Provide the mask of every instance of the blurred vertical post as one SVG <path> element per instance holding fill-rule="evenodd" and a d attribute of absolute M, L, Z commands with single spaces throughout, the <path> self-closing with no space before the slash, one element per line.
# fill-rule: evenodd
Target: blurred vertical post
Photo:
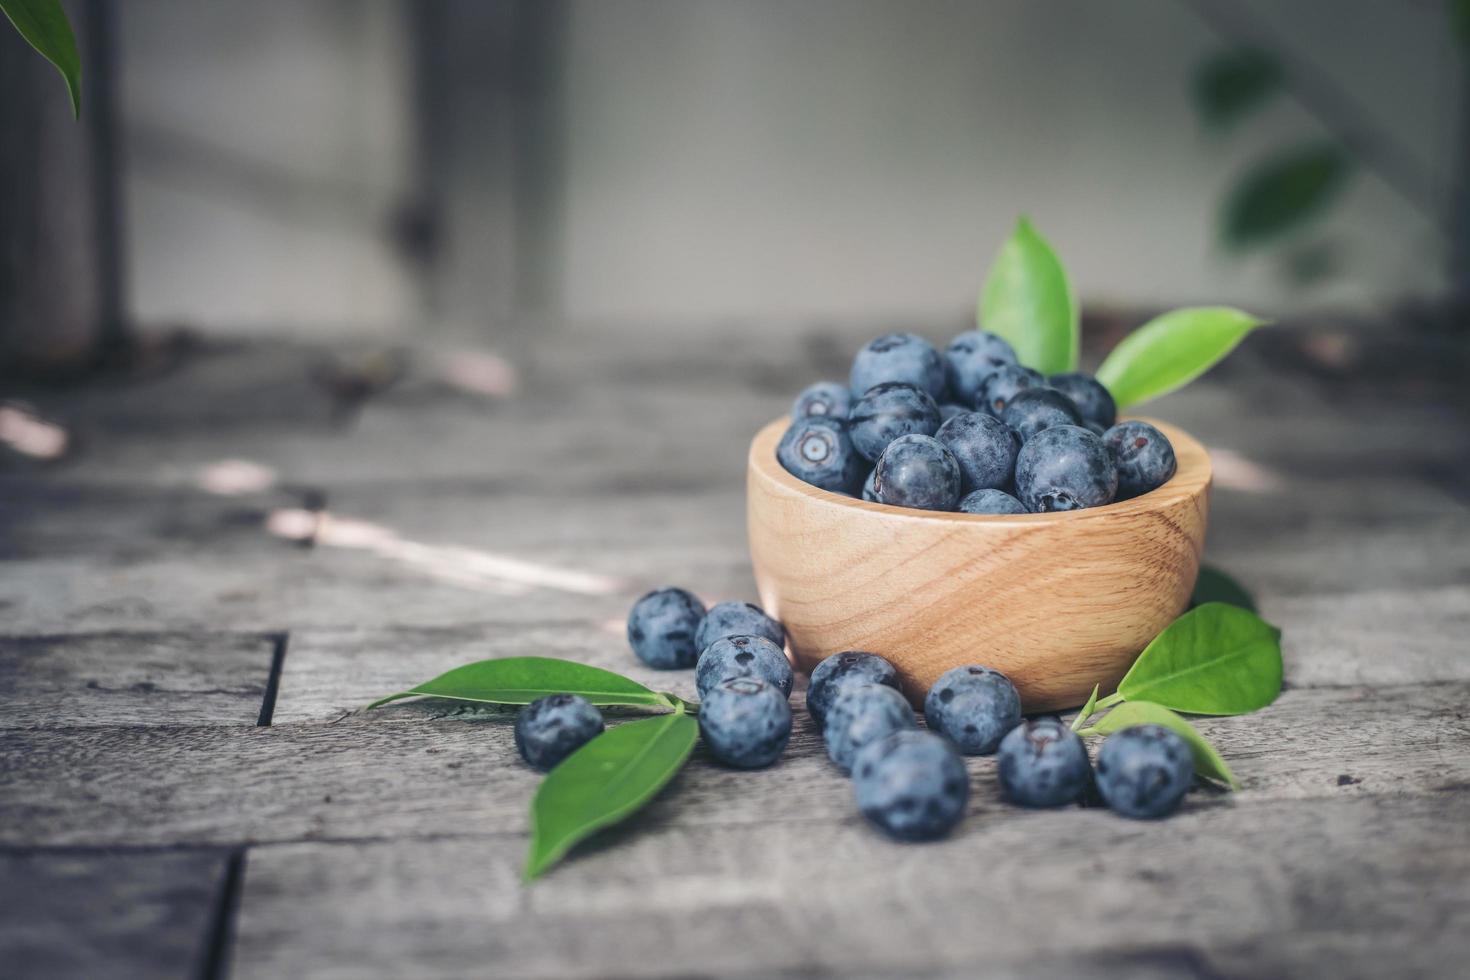
<path fill-rule="evenodd" d="M 116 90 L 114 10 L 103 0 L 87 0 L 67 5 L 83 63 L 82 120 L 73 117 L 64 86 L 52 66 L 39 56 L 6 23 L 0 31 L 0 354 L 7 369 L 75 370 L 124 343 L 126 336 L 117 142 L 114 127 Z"/>

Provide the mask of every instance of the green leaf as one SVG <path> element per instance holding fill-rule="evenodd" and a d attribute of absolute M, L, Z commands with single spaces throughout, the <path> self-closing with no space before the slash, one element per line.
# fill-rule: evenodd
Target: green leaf
<path fill-rule="evenodd" d="M 1100 685 L 1095 685 L 1088 699 L 1070 726 L 1072 731 L 1078 731 L 1091 716 L 1094 712 L 1098 699 Z"/>
<path fill-rule="evenodd" d="M 566 660 L 537 657 L 512 657 L 475 662 L 453 669 L 411 689 L 381 698 L 366 707 L 371 709 L 399 699 L 416 696 L 428 696 L 485 703 L 522 705 L 552 694 L 567 693 L 579 695 L 594 705 L 640 705 L 675 707 L 669 696 L 655 692 L 632 680 L 610 671 Z"/>
<path fill-rule="evenodd" d="M 0 7 L 17 30 L 32 47 L 59 70 L 66 84 L 75 116 L 79 117 L 81 96 L 81 64 L 71 27 L 59 0 L 0 0 Z"/>
<path fill-rule="evenodd" d="M 1118 693 L 1127 701 L 1151 701 L 1182 712 L 1210 715 L 1234 715 L 1252 712 L 1272 703 L 1280 692 L 1282 680 L 1280 631 L 1244 608 L 1212 601 L 1189 611 L 1177 619 L 1148 645 L 1118 686 Z"/>
<path fill-rule="evenodd" d="M 1196 607 L 1212 602 L 1221 602 L 1255 612 L 1257 608 L 1251 594 L 1233 578 L 1220 569 L 1209 566 L 1201 566 L 1191 600 L 1191 606 Z"/>
<path fill-rule="evenodd" d="M 1470 50 L 1470 0 L 1449 0 L 1448 11 L 1452 30 L 1458 42 L 1462 48 Z"/>
<path fill-rule="evenodd" d="M 1195 106 L 1202 120 L 1211 127 L 1225 129 L 1262 107 L 1280 91 L 1283 75 L 1280 63 L 1269 53 L 1259 49 L 1245 48 L 1221 52 L 1204 61 L 1195 73 L 1193 87 Z"/>
<path fill-rule="evenodd" d="M 1327 142 L 1298 147 L 1264 160 L 1243 175 L 1227 197 L 1221 217 L 1223 239 L 1230 248 L 1244 250 L 1271 240 L 1291 230 L 1324 210 L 1339 193 L 1352 169 L 1352 159 L 1338 144 Z"/>
<path fill-rule="evenodd" d="M 1116 707 L 1106 715 L 1095 725 L 1083 730 L 1082 735 L 1106 735 L 1130 727 L 1143 724 L 1158 724 L 1175 731 L 1189 743 L 1193 755 L 1195 772 L 1204 777 L 1220 781 L 1233 789 L 1239 789 L 1238 781 L 1216 749 L 1184 719 L 1166 707 L 1155 703 L 1140 701 L 1130 701 Z"/>
<path fill-rule="evenodd" d="M 682 711 L 667 715 L 625 723 L 598 735 L 552 770 L 542 782 L 532 804 L 532 839 L 525 870 L 526 881 L 535 878 L 557 863 L 573 846 L 599 830 L 622 821 L 646 804 L 684 765 L 698 737 L 698 723 Z"/>
<path fill-rule="evenodd" d="M 1048 243 L 1039 235 L 1027 219 L 1023 216 L 992 264 L 981 292 L 977 317 L 982 328 L 1003 337 L 1013 346 L 1021 363 L 1046 375 L 1076 369 L 1080 348 L 1079 309 L 1062 264 Z"/>
<path fill-rule="evenodd" d="M 1248 333 L 1266 322 L 1237 309 L 1226 307 L 1192 307 L 1173 310 L 1154 318 L 1125 337 L 1109 354 L 1097 372 L 1097 378 L 1111 393 L 1120 409 L 1155 398 L 1181 387 L 1203 374 L 1230 353 Z"/>

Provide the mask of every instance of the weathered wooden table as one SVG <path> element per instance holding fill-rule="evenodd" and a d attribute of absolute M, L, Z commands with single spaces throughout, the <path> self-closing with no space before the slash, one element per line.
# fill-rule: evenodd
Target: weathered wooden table
<path fill-rule="evenodd" d="M 754 598 L 742 532 L 745 441 L 809 379 L 841 375 L 856 332 L 683 332 L 554 331 L 514 352 L 521 390 L 510 399 L 481 399 L 440 380 L 432 352 L 418 354 L 409 379 L 366 404 L 354 425 L 335 426 L 306 368 L 312 352 L 277 343 L 204 350 L 163 378 L 30 393 L 34 402 L 75 429 L 77 452 L 55 467 L 9 460 L 0 480 L 0 972 L 8 976 L 954 976 L 1461 976 L 1470 953 L 1470 413 L 1451 387 L 1270 368 L 1259 344 L 1206 381 L 1153 407 L 1215 448 L 1218 474 L 1208 558 L 1248 584 L 1285 635 L 1287 691 L 1258 716 L 1199 722 L 1245 782 L 1239 794 L 1195 792 L 1173 820 L 1139 824 L 1095 808 L 1023 813 L 997 800 L 991 758 L 969 759 L 975 787 L 968 817 L 951 840 L 896 846 L 867 827 L 804 721 L 781 764 L 765 772 L 730 773 L 700 755 L 648 809 L 528 888 L 518 882 L 535 775 L 516 763 L 507 715 L 408 703 L 363 716 L 352 709 L 461 662 L 505 654 L 545 654 L 605 665 L 692 697 L 690 673 L 652 676 L 627 651 L 621 625 L 631 599 L 653 584 L 682 583 L 710 598 Z"/>

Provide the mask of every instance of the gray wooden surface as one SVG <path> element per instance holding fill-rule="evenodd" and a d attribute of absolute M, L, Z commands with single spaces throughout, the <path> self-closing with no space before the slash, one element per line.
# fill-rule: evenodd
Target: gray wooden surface
<path fill-rule="evenodd" d="M 653 805 L 527 889 L 518 883 L 535 775 L 516 763 L 506 712 L 412 702 L 355 714 L 364 702 L 474 658 L 535 653 L 597 663 L 692 697 L 692 675 L 648 672 L 627 651 L 621 625 L 630 601 L 653 584 L 683 583 L 711 600 L 754 597 L 742 531 L 744 444 L 808 379 L 842 375 L 844 355 L 864 338 L 830 329 L 743 331 L 554 330 L 510 353 L 521 377 L 517 395 L 492 400 L 458 391 L 435 372 L 443 352 L 415 352 L 411 375 L 340 425 L 307 371 L 321 353 L 282 343 L 207 349 L 159 378 L 18 393 L 73 430 L 78 451 L 51 467 L 5 455 L 0 484 L 0 956 L 6 976 L 407 976 L 1446 977 L 1463 975 L 1470 939 L 1470 418 L 1463 393 L 1426 377 L 1271 368 L 1266 343 L 1150 411 L 1187 427 L 1216 450 L 1219 470 L 1207 558 L 1242 578 L 1285 634 L 1286 692 L 1255 717 L 1200 721 L 1245 784 L 1236 795 L 1199 789 L 1170 821 L 1136 824 L 1095 808 L 1023 813 L 997 799 L 993 759 L 969 759 L 974 789 L 968 817 L 951 839 L 925 846 L 896 846 L 867 828 L 802 714 L 786 757 L 770 771 L 735 773 L 700 752 Z M 244 462 L 268 478 L 220 492 Z"/>

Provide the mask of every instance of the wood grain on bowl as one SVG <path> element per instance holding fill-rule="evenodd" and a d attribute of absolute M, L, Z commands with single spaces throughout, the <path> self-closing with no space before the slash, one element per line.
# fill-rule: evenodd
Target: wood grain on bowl
<path fill-rule="evenodd" d="M 1016 685 L 1028 712 L 1079 706 L 1097 683 L 1110 692 L 1146 644 L 1186 608 L 1197 573 L 1207 525 L 1211 465 L 1204 447 L 1180 429 L 1149 419 L 1171 439 L 1178 461 L 1177 475 L 1164 486 L 1141 497 L 1093 509 L 1065 513 L 992 516 L 918 511 L 870 503 L 814 488 L 789 475 L 776 461 L 775 447 L 789 421 L 782 418 L 761 429 L 751 444 L 747 480 L 747 522 L 752 561 L 763 606 L 784 623 L 797 668 L 809 672 L 824 656 L 847 650 L 867 650 L 893 661 L 914 703 L 946 669 L 976 662 L 1004 671 Z"/>

